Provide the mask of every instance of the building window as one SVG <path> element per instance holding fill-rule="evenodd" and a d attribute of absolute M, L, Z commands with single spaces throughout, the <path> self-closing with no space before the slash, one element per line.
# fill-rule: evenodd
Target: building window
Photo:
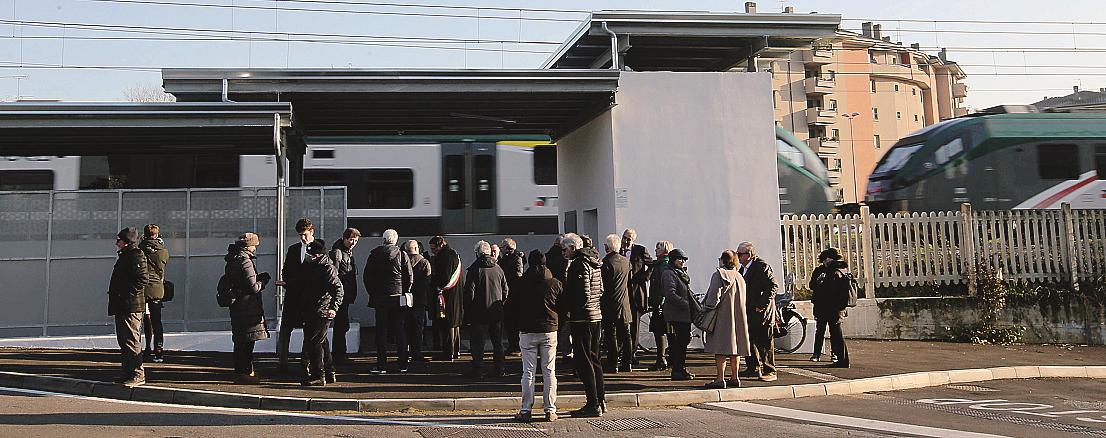
<path fill-rule="evenodd" d="M 917 88 L 912 87 L 911 92 L 912 90 L 912 95 L 917 95 Z"/>
<path fill-rule="evenodd" d="M 831 129 L 830 139 L 836 141 L 838 141 L 840 138 L 838 129 Z"/>
<path fill-rule="evenodd" d="M 873 51 L 869 51 L 869 59 L 871 64 L 877 64 L 878 62 L 876 53 Z"/>
<path fill-rule="evenodd" d="M 828 108 L 831 110 L 837 110 L 838 106 L 838 103 L 836 99 L 830 99 L 829 102 Z"/>
<path fill-rule="evenodd" d="M 1062 180 L 1077 179 L 1079 176 L 1079 151 L 1077 146 L 1073 144 L 1043 144 L 1037 146 L 1038 169 L 1040 178 L 1054 180 Z"/>
<path fill-rule="evenodd" d="M 870 83 L 870 92 L 875 93 L 877 90 L 876 86 L 876 82 L 875 80 L 871 80 Z"/>
<path fill-rule="evenodd" d="M 914 116 L 914 120 L 915 122 L 919 122 L 920 121 L 919 116 L 920 115 L 915 114 Z"/>
<path fill-rule="evenodd" d="M 414 177 L 412 169 L 304 169 L 304 186 L 347 186 L 347 207 L 351 209 L 409 209 L 414 207 Z"/>
<path fill-rule="evenodd" d="M 880 149 L 881 148 L 881 144 L 880 137 L 877 133 L 875 136 L 874 134 L 874 144 L 876 149 Z"/>
<path fill-rule="evenodd" d="M 808 78 L 815 78 L 820 77 L 820 74 L 818 70 L 805 70 L 805 77 Z"/>
<path fill-rule="evenodd" d="M 534 147 L 533 163 L 534 173 L 533 177 L 535 185 L 557 185 L 557 178 L 556 147 L 552 145 L 543 145 Z"/>
<path fill-rule="evenodd" d="M 824 75 L 823 78 L 829 81 L 834 81 L 835 79 L 835 71 L 833 70 L 827 70 Z"/>
<path fill-rule="evenodd" d="M 841 170 L 841 167 L 842 163 L 840 159 L 836 159 L 836 157 L 833 161 L 834 166 L 833 170 Z"/>
<path fill-rule="evenodd" d="M 879 120 L 879 117 L 878 108 L 873 108 L 872 110 L 873 116 L 873 120 Z"/>
<path fill-rule="evenodd" d="M 899 84 L 894 84 L 894 91 L 900 91 L 900 87 Z"/>
<path fill-rule="evenodd" d="M 776 109 L 778 108 L 778 103 L 780 100 L 780 93 L 778 90 L 774 90 L 773 93 L 773 108 Z"/>
<path fill-rule="evenodd" d="M 901 112 L 896 112 L 896 117 L 897 119 L 901 119 Z"/>
<path fill-rule="evenodd" d="M 51 170 L 0 170 L 0 191 L 49 190 L 54 190 L 54 172 Z"/>

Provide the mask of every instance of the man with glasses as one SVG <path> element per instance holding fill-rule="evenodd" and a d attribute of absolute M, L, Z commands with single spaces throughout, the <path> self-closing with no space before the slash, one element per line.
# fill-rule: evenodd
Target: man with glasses
<path fill-rule="evenodd" d="M 649 310 L 648 291 L 649 269 L 652 264 L 652 258 L 644 246 L 636 244 L 636 230 L 628 227 L 623 233 L 621 241 L 620 255 L 629 259 L 630 266 L 629 283 L 629 296 L 631 309 L 630 334 L 631 351 L 634 355 L 632 365 L 638 365 L 636 355 L 639 344 L 639 332 L 641 316 Z M 632 371 L 631 364 L 624 364 L 624 371 Z"/>
<path fill-rule="evenodd" d="M 755 377 L 767 383 L 777 379 L 774 358 L 772 328 L 776 323 L 775 295 L 778 285 L 771 268 L 765 261 L 756 255 L 755 246 L 750 242 L 741 242 L 736 251 L 739 262 L 738 269 L 746 284 L 746 309 L 751 349 L 751 354 L 747 359 L 747 369 L 739 375 L 746 377 Z"/>
<path fill-rule="evenodd" d="M 293 330 L 297 328 L 304 328 L 304 305 L 303 301 L 308 285 L 306 279 L 305 265 L 308 261 L 307 246 L 314 241 L 318 241 L 325 246 L 325 242 L 321 239 L 314 239 L 315 227 L 310 219 L 304 218 L 297 221 L 295 228 L 299 237 L 299 241 L 289 247 L 286 253 L 282 270 L 282 280 L 274 283 L 285 288 L 277 348 L 278 352 L 278 373 L 288 373 L 288 362 L 289 344 Z M 307 370 L 304 363 L 303 350 L 301 345 L 301 367 L 306 375 Z"/>

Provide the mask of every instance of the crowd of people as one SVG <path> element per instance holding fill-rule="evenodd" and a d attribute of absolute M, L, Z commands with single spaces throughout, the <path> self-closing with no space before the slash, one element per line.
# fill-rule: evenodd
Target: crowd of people
<path fill-rule="evenodd" d="M 285 288 L 277 344 L 278 372 L 303 375 L 304 386 L 323 386 L 338 381 L 334 366 L 349 362 L 344 336 L 350 327 L 349 310 L 364 286 L 367 305 L 375 310 L 376 374 L 406 373 L 413 364 L 429 362 L 422 349 L 428 326 L 431 340 L 441 353 L 435 360 L 460 360 L 461 328 L 467 326 L 471 357 L 470 377 L 504 377 L 506 354 L 521 353 L 522 402 L 516 420 L 531 421 L 537 373 L 542 375 L 545 420 L 556 420 L 556 355 L 571 359 L 574 373 L 584 386 L 586 404 L 571 415 L 596 418 L 606 411 L 604 374 L 640 371 L 636 355 L 641 320 L 649 314 L 648 329 L 656 340 L 654 371 L 670 370 L 670 379 L 682 381 L 696 379 L 686 366 L 693 325 L 704 332 L 704 349 L 715 356 L 716 373 L 708 388 L 738 387 L 743 377 L 770 382 L 777 379 L 772 337 L 777 327 L 776 293 L 779 286 L 770 266 L 758 256 L 751 241 L 723 251 L 701 299 L 687 272 L 688 255 L 668 241 L 657 241 L 653 257 L 637 240 L 635 229 L 605 236 L 602 253 L 589 236 L 570 233 L 558 236 L 549 251 L 534 250 L 525 256 L 511 237 L 495 245 L 482 240 L 473 247 L 474 261 L 463 269 L 460 256 L 441 235 L 429 239 L 427 252 L 417 240 L 400 243 L 397 231 L 388 229 L 365 261 L 360 281 L 353 250 L 362 236 L 358 229 L 348 228 L 329 250 L 306 217 L 294 225 L 300 240 L 287 249 L 278 286 Z M 149 331 L 145 356 L 159 362 L 163 357 L 160 310 L 173 288 L 163 277 L 169 257 L 155 224 L 149 224 L 140 241 L 135 228 L 126 228 L 117 235 L 118 255 L 109 288 L 109 314 L 115 317 L 124 373 L 120 382 L 130 387 L 145 383 L 140 332 L 144 320 Z M 223 277 L 219 281 L 220 304 L 229 307 L 232 329 L 234 380 L 242 385 L 260 383 L 252 362 L 255 342 L 269 338 L 261 296 L 273 277 L 255 267 L 259 235 L 247 231 L 228 246 Z M 828 327 L 835 367 L 849 367 L 848 356 L 840 326 L 848 304 L 848 268 L 837 249 L 829 248 L 818 257 L 822 264 L 810 278 L 817 329 L 814 361 L 821 360 L 821 338 Z M 304 330 L 301 360 L 293 371 L 289 363 L 289 342 L 296 327 Z M 491 344 L 491 368 L 485 367 L 485 349 Z M 395 343 L 395 362 L 389 362 L 389 343 Z M 739 357 L 745 357 L 746 368 L 738 372 Z M 330 345 L 326 334 L 332 327 L 334 343 Z"/>

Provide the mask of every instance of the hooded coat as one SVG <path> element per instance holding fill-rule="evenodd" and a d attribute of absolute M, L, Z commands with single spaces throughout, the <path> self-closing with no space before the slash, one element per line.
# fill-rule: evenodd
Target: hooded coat
<path fill-rule="evenodd" d="M 149 279 L 147 261 L 142 251 L 135 244 L 131 244 L 118 251 L 118 257 L 112 272 L 108 292 L 109 297 L 108 304 L 108 314 L 113 316 L 131 313 L 145 312 L 145 289 Z"/>
<path fill-rule="evenodd" d="M 305 280 L 307 288 L 303 297 L 304 309 L 304 317 L 330 318 L 326 312 L 331 311 L 337 312 L 344 298 L 344 289 L 337 270 L 327 255 L 323 254 L 317 259 L 312 260 L 310 255 L 303 264 Z"/>
<path fill-rule="evenodd" d="M 163 300 L 165 293 L 164 285 L 165 275 L 165 269 L 169 259 L 169 253 L 164 244 L 162 238 L 144 238 L 138 245 L 147 259 L 147 266 L 149 277 L 149 281 L 145 289 L 145 295 L 148 300 Z"/>
<path fill-rule="evenodd" d="M 544 265 L 532 265 L 518 282 L 519 288 L 511 291 L 513 305 L 512 310 L 518 317 L 519 325 L 519 331 L 523 333 L 548 333 L 557 332 L 559 328 L 559 304 L 562 294 L 562 285 Z"/>
<path fill-rule="evenodd" d="M 344 239 L 339 239 L 335 241 L 329 254 L 331 261 L 336 267 L 339 277 L 343 285 L 343 304 L 348 306 L 356 301 L 357 291 L 357 266 L 354 258 L 352 249 L 346 247 Z"/>
<path fill-rule="evenodd" d="M 568 264 L 564 286 L 564 292 L 565 320 L 571 322 L 598 322 L 602 320 L 601 304 L 603 289 L 601 270 L 602 264 L 597 250 L 593 247 L 587 247 L 576 250 Z"/>
<path fill-rule="evenodd" d="M 224 272 L 232 282 L 235 294 L 235 300 L 230 307 L 230 313 L 233 341 L 256 341 L 269 338 L 269 334 L 264 321 L 264 310 L 261 292 L 266 284 L 258 278 L 255 264 L 256 256 L 247 250 L 245 245 L 231 244 L 228 248 L 224 259 L 226 263 Z"/>
<path fill-rule="evenodd" d="M 813 306 L 813 313 L 816 319 L 835 322 L 842 318 L 848 304 L 849 284 L 850 280 L 847 278 L 848 268 L 847 262 L 841 260 L 833 262 L 830 267 L 820 266 L 813 271 L 809 285 L 813 293 L 811 299 Z"/>
<path fill-rule="evenodd" d="M 705 345 L 705 351 L 718 355 L 732 356 L 736 355 L 745 356 L 750 355 L 750 347 L 745 306 L 746 291 L 744 279 L 736 269 L 718 268 L 713 274 L 704 299 L 704 308 L 716 306 L 716 319 L 713 331 L 706 334 Z"/>
<path fill-rule="evenodd" d="M 695 299 L 688 283 L 681 277 L 686 276 L 686 270 L 681 270 L 670 263 L 662 274 L 662 282 L 661 286 L 664 293 L 663 314 L 666 322 L 671 322 L 691 323 L 691 313 L 690 300 Z"/>
<path fill-rule="evenodd" d="M 507 280 L 502 270 L 489 255 L 480 255 L 467 269 L 463 291 L 465 300 L 465 315 L 469 322 L 475 324 L 486 324 L 498 322 L 503 320 L 504 301 L 509 291 Z"/>

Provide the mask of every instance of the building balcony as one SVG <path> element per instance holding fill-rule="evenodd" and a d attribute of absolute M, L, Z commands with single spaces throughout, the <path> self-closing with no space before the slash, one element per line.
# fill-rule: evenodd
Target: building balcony
<path fill-rule="evenodd" d="M 954 109 L 954 116 L 957 117 L 961 117 L 965 116 L 969 114 L 969 112 L 968 108 L 960 107 L 958 107 Z"/>
<path fill-rule="evenodd" d="M 837 115 L 835 110 L 829 110 L 821 108 L 809 108 L 805 110 L 805 115 L 809 126 L 810 125 L 816 125 L 821 126 L 830 125 L 836 122 Z"/>
<path fill-rule="evenodd" d="M 804 78 L 803 85 L 804 89 L 807 95 L 820 95 L 831 94 L 834 90 L 835 84 L 835 80 L 818 77 Z"/>
<path fill-rule="evenodd" d="M 957 82 L 953 84 L 952 89 L 952 94 L 954 98 L 967 98 L 967 88 L 966 84 Z"/>
<path fill-rule="evenodd" d="M 836 152 L 839 145 L 839 140 L 835 138 L 826 138 L 817 137 L 813 138 L 808 138 L 805 142 L 810 149 L 821 156 L 831 157 L 836 155 Z"/>
<path fill-rule="evenodd" d="M 906 65 L 896 64 L 871 64 L 871 75 L 875 77 L 881 77 L 894 79 L 922 84 L 926 82 L 929 75 L 925 72 Z"/>
<path fill-rule="evenodd" d="M 831 48 L 827 47 L 816 47 L 809 50 L 802 50 L 802 63 L 809 65 L 824 65 L 832 63 L 833 53 Z"/>

